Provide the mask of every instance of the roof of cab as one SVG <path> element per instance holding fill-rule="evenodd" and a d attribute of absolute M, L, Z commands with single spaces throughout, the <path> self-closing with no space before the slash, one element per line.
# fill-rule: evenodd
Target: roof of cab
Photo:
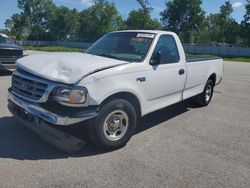
<path fill-rule="evenodd" d="M 160 34 L 176 34 L 173 32 L 168 31 L 156 30 L 123 30 L 119 31 L 112 32 L 110 33 L 124 32 L 141 32 L 145 33 Z"/>

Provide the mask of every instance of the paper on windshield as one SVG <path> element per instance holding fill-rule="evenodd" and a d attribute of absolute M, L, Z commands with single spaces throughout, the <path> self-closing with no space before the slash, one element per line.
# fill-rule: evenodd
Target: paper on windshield
<path fill-rule="evenodd" d="M 138 33 L 137 35 L 138 39 L 139 37 L 142 38 L 151 38 L 151 39 L 155 37 L 155 34 L 143 33 Z"/>

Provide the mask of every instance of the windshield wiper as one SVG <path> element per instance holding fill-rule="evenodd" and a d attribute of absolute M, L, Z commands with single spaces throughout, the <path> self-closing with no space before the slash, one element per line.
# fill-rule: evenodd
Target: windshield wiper
<path fill-rule="evenodd" d="M 111 58 L 119 60 L 123 60 L 122 59 L 117 57 L 110 54 L 93 54 L 96 55 L 104 57 Z"/>

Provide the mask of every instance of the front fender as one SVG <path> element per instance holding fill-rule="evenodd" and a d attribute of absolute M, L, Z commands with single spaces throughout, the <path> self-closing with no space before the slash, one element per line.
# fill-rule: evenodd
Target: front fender
<path fill-rule="evenodd" d="M 110 77 L 108 77 L 96 80 L 94 77 L 87 80 L 82 81 L 77 85 L 82 85 L 88 89 L 89 97 L 90 97 L 89 104 L 92 105 L 99 105 L 106 99 L 111 96 L 115 94 L 124 92 L 132 94 L 137 97 L 138 100 L 141 106 L 142 110 L 145 102 L 145 99 L 142 90 L 141 85 L 138 81 L 137 83 L 135 76 L 131 75 L 123 74 L 125 75 L 118 75 Z"/>

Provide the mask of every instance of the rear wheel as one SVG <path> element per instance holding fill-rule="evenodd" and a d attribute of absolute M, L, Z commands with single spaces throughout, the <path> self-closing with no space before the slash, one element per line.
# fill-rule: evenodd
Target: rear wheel
<path fill-rule="evenodd" d="M 128 101 L 121 99 L 116 99 L 104 105 L 100 110 L 98 115 L 88 126 L 88 131 L 89 137 L 92 143 L 98 147 L 98 148 L 106 150 L 110 150 L 117 149 L 124 146 L 130 139 L 135 131 L 137 118 L 136 116 L 136 112 L 134 108 Z"/>
<path fill-rule="evenodd" d="M 202 93 L 196 97 L 196 99 L 197 103 L 201 106 L 207 106 L 210 102 L 212 98 L 214 89 L 214 82 L 212 80 L 208 80 L 205 86 L 203 93 Z"/>

